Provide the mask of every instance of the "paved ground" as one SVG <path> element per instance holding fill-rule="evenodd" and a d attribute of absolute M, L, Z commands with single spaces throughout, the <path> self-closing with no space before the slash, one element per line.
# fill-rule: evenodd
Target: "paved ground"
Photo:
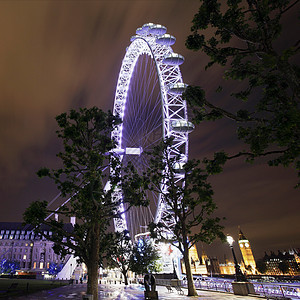
<path fill-rule="evenodd" d="M 54 300 L 61 300 L 65 299 L 82 300 L 83 295 L 85 295 L 86 288 L 86 284 L 77 284 L 61 287 L 51 290 L 38 292 L 38 293 L 16 297 L 8 297 L 7 300 L 11 299 L 26 300 L 41 300 L 45 299 Z M 165 300 L 169 299 L 174 300 L 198 299 L 205 300 L 236 300 L 249 299 L 247 300 L 263 299 L 255 296 L 238 296 L 230 294 L 198 290 L 199 297 L 187 297 L 187 290 L 183 289 L 185 295 L 180 295 L 175 291 L 169 294 L 165 286 L 158 286 L 157 288 L 159 300 Z M 132 300 L 140 300 L 144 299 L 144 287 L 137 285 L 133 285 L 125 287 L 124 285 L 99 285 L 99 299 Z"/>

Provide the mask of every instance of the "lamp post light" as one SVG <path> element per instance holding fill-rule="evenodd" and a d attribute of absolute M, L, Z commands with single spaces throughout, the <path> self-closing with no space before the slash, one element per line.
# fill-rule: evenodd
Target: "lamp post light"
<path fill-rule="evenodd" d="M 234 261 L 235 269 L 235 281 L 240 282 L 247 282 L 247 280 L 245 276 L 240 269 L 240 268 L 237 261 L 233 247 L 233 244 L 234 240 L 231 236 L 227 236 L 227 241 L 231 248 Z"/>

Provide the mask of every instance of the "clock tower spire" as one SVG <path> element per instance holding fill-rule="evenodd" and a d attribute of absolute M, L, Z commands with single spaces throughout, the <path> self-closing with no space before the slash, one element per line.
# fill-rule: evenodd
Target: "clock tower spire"
<path fill-rule="evenodd" d="M 249 240 L 247 239 L 241 230 L 240 228 L 239 231 L 239 238 L 238 242 L 239 246 L 242 256 L 246 271 L 251 274 L 255 274 L 256 269 L 256 265 L 252 251 Z"/>

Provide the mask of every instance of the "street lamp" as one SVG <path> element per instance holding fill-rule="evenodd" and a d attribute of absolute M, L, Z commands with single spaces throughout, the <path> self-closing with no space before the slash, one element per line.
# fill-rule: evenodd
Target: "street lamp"
<path fill-rule="evenodd" d="M 233 247 L 233 244 L 234 240 L 231 236 L 227 236 L 227 241 L 230 246 L 234 260 L 235 268 L 235 281 L 240 282 L 246 282 L 247 280 L 245 276 L 240 269 L 240 268 L 237 261 Z"/>

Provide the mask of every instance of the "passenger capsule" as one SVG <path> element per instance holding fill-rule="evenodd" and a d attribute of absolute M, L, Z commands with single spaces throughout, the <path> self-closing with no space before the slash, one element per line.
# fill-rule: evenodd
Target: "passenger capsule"
<path fill-rule="evenodd" d="M 144 29 L 141 27 L 140 27 L 136 29 L 136 34 L 138 35 L 142 35 L 144 33 Z"/>
<path fill-rule="evenodd" d="M 158 24 L 156 24 L 152 26 L 149 29 L 148 33 L 149 33 L 153 35 L 162 35 L 166 33 L 167 29 L 165 26 Z"/>
<path fill-rule="evenodd" d="M 151 27 L 155 24 L 152 23 L 147 23 L 142 26 L 143 32 L 144 34 L 148 33 L 148 32 L 150 28 Z"/>
<path fill-rule="evenodd" d="M 181 162 L 177 162 L 173 165 L 173 169 L 175 173 L 181 174 L 185 173 L 184 167 L 185 163 Z"/>
<path fill-rule="evenodd" d="M 176 120 L 171 122 L 171 126 L 172 130 L 178 132 L 189 133 L 193 131 L 195 127 L 194 124 L 186 120 Z"/>
<path fill-rule="evenodd" d="M 156 42 L 157 44 L 169 46 L 173 45 L 176 41 L 176 38 L 173 36 L 169 34 L 164 34 L 164 35 L 157 37 Z"/>
<path fill-rule="evenodd" d="M 184 61 L 184 57 L 182 55 L 175 53 L 171 53 L 171 54 L 166 56 L 163 60 L 162 62 L 167 65 L 173 65 L 171 66 L 177 65 L 181 65 Z"/>
<path fill-rule="evenodd" d="M 176 95 L 181 95 L 185 90 L 187 86 L 187 84 L 181 83 L 176 83 L 172 85 L 171 85 L 168 91 L 168 93 Z"/>
<path fill-rule="evenodd" d="M 136 36 L 132 36 L 130 39 L 131 43 L 132 42 L 137 38 L 139 37 L 135 35 Z"/>

